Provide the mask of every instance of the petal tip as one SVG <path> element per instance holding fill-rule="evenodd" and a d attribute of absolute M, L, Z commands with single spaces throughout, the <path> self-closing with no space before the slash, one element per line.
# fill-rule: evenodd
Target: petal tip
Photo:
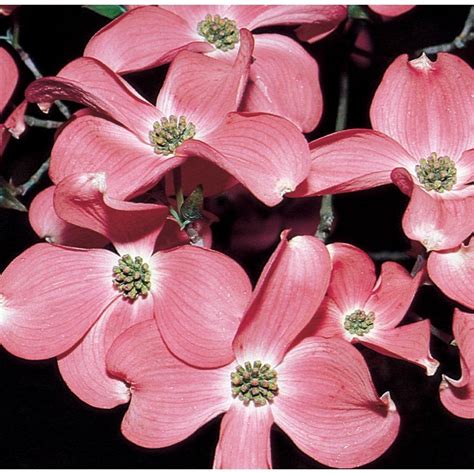
<path fill-rule="evenodd" d="M 420 362 L 425 368 L 427 376 L 433 376 L 437 371 L 440 364 L 437 360 L 433 358 L 429 358 L 421 361 Z"/>
<path fill-rule="evenodd" d="M 433 69 L 433 61 L 431 61 L 424 51 L 419 57 L 408 62 L 414 68 L 420 71 L 428 71 L 432 69 Z"/>
<path fill-rule="evenodd" d="M 380 400 L 387 406 L 387 410 L 390 412 L 396 412 L 397 410 L 395 404 L 391 398 L 389 390 L 380 397 Z"/>

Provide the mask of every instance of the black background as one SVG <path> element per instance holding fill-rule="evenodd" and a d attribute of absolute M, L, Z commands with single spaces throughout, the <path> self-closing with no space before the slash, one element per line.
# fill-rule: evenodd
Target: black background
<path fill-rule="evenodd" d="M 130 443 L 121 436 L 119 427 L 126 405 L 107 411 L 88 407 L 69 392 L 60 377 L 54 360 L 30 362 L 16 358 L 0 348 L 0 468 L 204 468 L 211 467 L 221 418 L 211 422 L 185 441 L 171 448 L 156 450 L 143 449 Z M 380 394 L 389 389 L 401 415 L 400 435 L 390 449 L 367 467 L 386 468 L 468 468 L 474 465 L 474 421 L 460 419 L 447 412 L 439 402 L 438 389 L 441 372 L 457 378 L 460 373 L 457 350 L 433 338 L 432 354 L 441 361 L 441 368 L 435 376 L 428 378 L 420 368 L 361 348 L 370 368 Z M 452 40 L 461 30 L 469 10 L 469 6 L 421 6 L 390 22 L 375 21 L 369 25 L 374 43 L 373 61 L 366 69 L 351 63 L 348 127 L 369 127 L 368 106 L 386 67 L 398 54 L 411 53 L 420 48 Z M 53 75 L 68 62 L 80 56 L 87 41 L 108 20 L 80 6 L 22 6 L 15 14 L 21 25 L 20 43 L 31 56 L 44 75 Z M 369 252 L 408 250 L 409 243 L 402 233 L 400 221 L 408 200 L 393 185 L 335 197 L 337 224 L 330 241 L 349 242 Z M 333 131 L 338 95 L 338 80 L 341 63 L 349 51 L 340 27 L 332 36 L 306 48 L 319 62 L 326 111 L 318 128 L 307 137 L 311 140 Z M 48 156 L 53 142 L 53 132 L 41 129 L 29 129 L 19 142 L 11 140 L 0 163 L 0 174 L 18 184 L 26 180 Z M 234 220 L 243 212 L 223 195 L 209 203 L 218 212 L 221 222 L 214 226 L 215 247 L 239 261 L 255 281 L 274 246 L 256 255 L 237 253 L 228 250 Z M 26 215 L 15 211 L 0 210 L 0 270 L 30 245 L 39 240 L 30 228 Z M 454 304 L 433 287 L 422 287 L 415 299 L 412 310 L 446 332 L 450 332 Z M 276 426 L 272 433 L 272 454 L 275 468 L 318 468 L 320 464 L 301 453 Z M 166 71 L 166 66 L 156 70 L 130 75 L 126 78 L 148 99 L 154 99 Z M 264 217 L 273 212 L 285 213 L 292 204 L 287 201 L 271 210 L 253 201 L 250 206 Z M 32 76 L 18 60 L 22 79 L 14 98 L 17 105 Z M 50 183 L 45 179 L 23 199 L 27 206 L 38 191 Z M 318 204 L 316 198 L 302 201 L 298 213 Z M 472 65 L 472 47 L 456 53 Z M 0 35 L 11 25 L 11 18 L 1 17 Z M 286 27 L 266 30 L 292 35 Z M 41 117 L 34 106 L 30 106 L 28 113 Z M 58 112 L 52 112 L 52 119 L 62 119 Z M 413 264 L 413 260 L 404 260 L 407 269 Z"/>

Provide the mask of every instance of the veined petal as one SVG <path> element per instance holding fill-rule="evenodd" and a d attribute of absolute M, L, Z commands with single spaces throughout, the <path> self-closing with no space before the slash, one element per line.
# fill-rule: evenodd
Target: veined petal
<path fill-rule="evenodd" d="M 26 128 L 25 118 L 25 114 L 28 103 L 26 100 L 23 100 L 20 105 L 15 108 L 13 112 L 9 115 L 4 124 L 6 128 L 9 132 L 14 138 L 18 139 L 25 130 Z"/>
<path fill-rule="evenodd" d="M 185 116 L 187 120 L 196 126 L 196 138 L 201 139 L 214 130 L 224 120 L 227 113 L 236 111 L 241 99 L 246 84 L 254 42 L 251 33 L 246 30 L 240 30 L 240 49 L 235 61 L 232 65 L 201 54 L 185 51 L 180 53 L 171 65 L 164 84 L 160 91 L 157 101 L 157 106 L 166 115 Z"/>
<path fill-rule="evenodd" d="M 137 299 L 132 302 L 121 298 L 117 300 L 109 307 L 81 341 L 70 351 L 58 358 L 58 366 L 62 377 L 71 391 L 83 401 L 96 408 L 111 408 L 128 402 L 130 398 L 130 390 L 122 380 L 112 377 L 107 373 L 105 361 L 106 353 L 114 341 L 120 334 L 133 325 L 153 318 L 153 301 L 151 297 Z"/>
<path fill-rule="evenodd" d="M 247 276 L 240 266 L 226 256 L 211 250 L 188 246 L 183 246 L 168 251 L 158 252 L 152 257 L 152 291 L 155 302 L 155 313 L 162 336 L 170 350 L 178 357 L 186 362 L 199 367 L 217 367 L 230 363 L 234 358 L 232 347 L 233 340 L 251 295 L 251 286 Z"/>
<path fill-rule="evenodd" d="M 146 6 L 131 10 L 108 24 L 92 37 L 85 49 L 84 56 L 93 57 L 107 65 L 119 74 L 151 68 L 170 62 L 181 50 L 206 51 L 212 47 L 203 40 L 199 41 L 187 21 L 166 9 L 155 6 Z"/>
<path fill-rule="evenodd" d="M 422 271 L 418 272 L 415 277 L 411 277 L 409 273 L 399 264 L 392 262 L 385 262 L 382 266 L 381 273 L 373 291 L 363 308 L 366 312 L 371 311 L 375 313 L 375 328 L 388 329 L 394 328 L 403 318 L 407 312 L 418 289 L 423 275 Z"/>
<path fill-rule="evenodd" d="M 281 242 L 267 263 L 260 277 L 242 323 L 233 344 L 237 360 L 242 363 L 249 360 L 260 360 L 273 366 L 280 362 L 293 340 L 312 318 L 324 297 L 330 279 L 331 263 L 327 250 L 321 241 L 311 236 L 297 236 L 287 242 L 288 231 L 283 231 Z"/>
<path fill-rule="evenodd" d="M 66 177 L 74 173 L 95 172 L 105 173 L 107 181 L 107 194 L 117 199 L 129 199 L 146 191 L 158 182 L 165 173 L 183 163 L 186 159 L 175 157 L 164 157 L 155 153 L 152 145 L 143 143 L 136 135 L 125 128 L 110 121 L 90 114 L 85 114 L 68 123 L 58 136 L 52 151 L 50 174 L 51 178 L 56 184 Z"/>
<path fill-rule="evenodd" d="M 256 407 L 251 403 L 248 407 L 239 400 L 235 400 L 223 418 L 221 425 L 219 441 L 217 445 L 213 468 L 218 469 L 271 469 L 272 465 L 271 454 L 270 433 L 273 420 L 271 409 L 268 405 L 262 407 Z"/>
<path fill-rule="evenodd" d="M 10 263 L 1 276 L 1 290 L 7 314 L 0 324 L 1 340 L 6 349 L 15 355 L 29 359 L 44 359 L 56 356 L 71 348 L 87 331 L 119 294 L 114 290 L 112 282 L 112 269 L 116 262 L 117 255 L 106 250 L 86 250 L 62 247 L 42 243 L 32 246 Z"/>
<path fill-rule="evenodd" d="M 453 251 L 433 252 L 429 256 L 427 264 L 428 274 L 435 284 L 449 297 L 469 308 L 474 309 L 474 238 L 469 245 L 463 245 L 458 249 Z"/>
<path fill-rule="evenodd" d="M 179 149 L 180 153 L 199 156 L 209 160 L 221 167 L 232 175 L 255 195 L 259 199 L 267 205 L 273 206 L 281 202 L 285 194 L 294 190 L 299 183 L 306 177 L 310 163 L 308 146 L 304 137 L 292 123 L 280 117 L 267 114 L 231 113 L 219 128 L 206 137 L 206 143 L 196 140 L 190 140 L 182 145 Z"/>
<path fill-rule="evenodd" d="M 205 19 L 208 14 L 212 16 L 219 15 L 221 18 L 226 17 L 230 17 L 231 20 L 237 20 L 234 16 L 230 14 L 231 6 L 223 4 L 219 5 L 206 5 L 190 4 L 188 5 L 162 5 L 161 8 L 169 11 L 180 17 L 188 23 L 190 29 L 195 33 L 195 37 L 205 41 L 202 36 L 199 35 L 198 30 L 198 24 Z M 239 22 L 238 27 L 242 28 L 246 25 Z M 214 46 L 212 46 L 213 50 Z"/>
<path fill-rule="evenodd" d="M 279 394 L 275 397 L 272 409 L 275 421 L 287 434 L 301 450 L 318 461 L 332 467 L 346 468 L 361 466 L 379 457 L 390 447 L 398 433 L 400 419 L 395 407 L 388 394 L 379 397 L 372 382 L 368 368 L 361 354 L 347 342 L 335 339 L 308 338 L 290 351 L 281 364 L 277 367 Z"/>
<path fill-rule="evenodd" d="M 57 214 L 66 221 L 79 226 L 87 228 L 106 236 L 110 240 L 121 255 L 129 253 L 132 257 L 139 256 L 146 259 L 152 255 L 156 239 L 162 228 L 169 211 L 167 207 L 163 205 L 119 201 L 109 197 L 106 192 L 106 179 L 102 173 L 84 173 L 70 175 L 57 185 L 54 197 L 54 204 Z"/>
<path fill-rule="evenodd" d="M 28 215 L 31 226 L 38 236 L 50 243 L 86 248 L 97 248 L 104 247 L 108 241 L 105 237 L 93 231 L 76 226 L 65 221 L 58 216 L 55 211 L 53 205 L 53 198 L 56 186 L 50 186 L 35 196 L 30 206 Z"/>
<path fill-rule="evenodd" d="M 424 368 L 428 376 L 434 375 L 440 363 L 430 355 L 430 320 L 424 320 L 394 328 L 385 328 L 379 331 L 377 327 L 366 335 L 357 339 L 364 345 L 382 354 L 411 362 Z"/>
<path fill-rule="evenodd" d="M 310 172 L 307 178 L 291 196 L 295 197 L 356 191 L 380 186 L 391 182 L 390 174 L 393 169 L 400 166 L 414 168 L 413 159 L 398 143 L 379 132 L 363 129 L 353 129 L 334 133 L 314 141 L 310 143 L 311 156 L 312 162 Z"/>
<path fill-rule="evenodd" d="M 57 76 L 38 79 L 27 88 L 25 95 L 29 102 L 37 102 L 41 106 L 48 104 L 58 99 L 78 102 L 100 113 L 106 114 L 133 132 L 145 143 L 149 143 L 149 133 L 153 128 L 153 123 L 159 120 L 162 115 L 156 108 L 145 100 L 122 79 L 106 66 L 95 59 L 82 57 L 73 61 L 60 71 Z"/>
<path fill-rule="evenodd" d="M 473 135 L 474 119 L 472 112 L 474 105 L 474 74 L 470 66 L 458 57 L 447 53 L 438 53 L 436 61 L 432 62 L 425 54 L 410 62 L 407 55 L 401 55 L 389 66 L 375 94 L 370 111 L 371 122 L 374 129 L 384 133 L 400 143 L 418 161 L 429 156 L 433 151 L 440 156 L 448 156 L 452 159 L 458 158 L 464 150 L 473 147 L 474 141 Z"/>
<path fill-rule="evenodd" d="M 277 34 L 261 34 L 255 36 L 255 48 L 254 52 L 255 62 L 251 65 L 249 80 L 245 93 L 241 110 L 251 112 L 266 112 L 281 116 L 291 121 L 303 132 L 310 132 L 315 128 L 321 118 L 323 107 L 323 99 L 319 83 L 319 74 L 317 62 L 295 41 L 285 36 Z"/>
<path fill-rule="evenodd" d="M 138 445 L 150 448 L 155 448 L 169 446 L 185 439 L 200 427 L 221 413 L 227 410 L 232 402 L 230 377 L 231 367 L 208 370 L 195 368 L 182 362 L 170 353 L 163 342 L 154 322 L 146 321 L 130 328 L 116 339 L 107 355 L 107 367 L 110 374 L 124 381 L 131 387 L 131 401 L 122 423 L 122 432 L 126 438 Z"/>
<path fill-rule="evenodd" d="M 455 309 L 453 323 L 453 331 L 456 343 L 460 352 L 460 356 L 462 375 L 459 380 L 455 380 L 443 375 L 443 379 L 440 386 L 440 398 L 442 403 L 450 412 L 459 417 L 473 419 L 474 417 L 474 378 L 472 375 L 474 368 L 474 315 Z"/>
<path fill-rule="evenodd" d="M 0 47 L 0 76 L 1 80 L 0 95 L 0 115 L 8 103 L 16 87 L 19 76 L 18 69 L 15 61 L 5 48 Z"/>
<path fill-rule="evenodd" d="M 325 10 L 326 16 L 323 16 L 315 20 L 311 23 L 303 24 L 294 31 L 300 41 L 306 41 L 310 43 L 313 43 L 325 37 L 335 30 L 339 25 L 339 24 L 347 18 L 347 6 L 335 5 L 329 5 L 325 6 L 321 5 Z"/>

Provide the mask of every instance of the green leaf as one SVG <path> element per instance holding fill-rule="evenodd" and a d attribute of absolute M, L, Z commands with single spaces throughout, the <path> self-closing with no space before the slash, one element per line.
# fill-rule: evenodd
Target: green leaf
<path fill-rule="evenodd" d="M 370 20 L 371 19 L 370 15 L 367 10 L 364 6 L 354 5 L 349 5 L 348 10 L 348 14 L 349 18 L 366 20 Z"/>
<path fill-rule="evenodd" d="M 202 185 L 198 185 L 192 192 L 185 200 L 182 206 L 180 211 L 181 217 L 190 222 L 196 221 L 202 218 L 203 200 L 203 189 Z"/>
<path fill-rule="evenodd" d="M 84 7 L 93 11 L 101 15 L 110 19 L 113 19 L 117 17 L 126 12 L 126 8 L 121 5 L 85 5 Z"/>

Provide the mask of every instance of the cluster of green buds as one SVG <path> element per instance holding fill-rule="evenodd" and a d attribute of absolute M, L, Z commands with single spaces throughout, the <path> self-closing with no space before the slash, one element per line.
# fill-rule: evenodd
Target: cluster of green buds
<path fill-rule="evenodd" d="M 227 17 L 222 18 L 218 15 L 213 16 L 208 14 L 203 21 L 198 23 L 198 33 L 202 36 L 211 44 L 223 51 L 227 51 L 235 48 L 235 44 L 239 43 L 239 32 L 236 21 L 228 19 Z"/>
<path fill-rule="evenodd" d="M 253 362 L 253 366 L 250 362 L 245 362 L 244 367 L 240 365 L 236 367 L 236 371 L 231 373 L 232 396 L 237 397 L 247 406 L 252 400 L 255 406 L 262 406 L 269 402 L 271 402 L 278 393 L 277 376 L 277 372 L 271 368 L 270 364 L 264 364 L 258 360 Z"/>
<path fill-rule="evenodd" d="M 427 191 L 435 191 L 441 193 L 452 190 L 453 187 L 457 180 L 457 172 L 455 164 L 448 156 L 438 157 L 434 151 L 427 159 L 422 159 L 415 169 L 417 174 L 418 179 Z"/>
<path fill-rule="evenodd" d="M 142 258 L 138 256 L 134 259 L 128 254 L 120 258 L 118 262 L 118 266 L 113 267 L 114 279 L 114 283 L 119 290 L 123 293 L 124 297 L 133 300 L 135 300 L 139 295 L 146 296 L 151 288 L 151 273 L 148 264 L 143 262 Z"/>
<path fill-rule="evenodd" d="M 185 116 L 180 116 L 179 119 L 174 115 L 170 115 L 168 118 L 164 117 L 154 123 L 153 128 L 149 136 L 155 152 L 166 156 L 175 153 L 176 149 L 185 141 L 191 138 L 193 138 L 196 132 L 195 125 L 190 122 L 188 123 Z"/>
<path fill-rule="evenodd" d="M 369 333 L 374 326 L 375 315 L 372 311 L 367 313 L 359 309 L 345 317 L 344 328 L 351 334 L 359 336 L 362 336 Z"/>

